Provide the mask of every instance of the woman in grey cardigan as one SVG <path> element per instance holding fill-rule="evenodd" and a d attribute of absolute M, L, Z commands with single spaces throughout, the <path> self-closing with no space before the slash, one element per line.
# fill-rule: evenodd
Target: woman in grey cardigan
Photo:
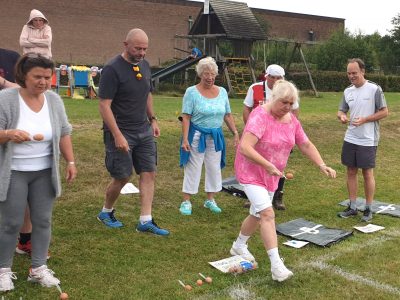
<path fill-rule="evenodd" d="M 77 172 L 75 165 L 71 137 L 72 128 L 68 121 L 62 100 L 57 94 L 46 90 L 50 88 L 54 65 L 52 61 L 38 54 L 28 54 L 21 57 L 16 66 L 16 80 L 20 87 L 0 91 L 0 243 L 0 291 L 8 291 L 14 289 L 13 280 L 17 277 L 11 270 L 17 235 L 24 219 L 25 207 L 29 205 L 33 227 L 32 232 L 32 262 L 29 270 L 28 281 L 35 282 L 47 287 L 58 285 L 60 281 L 54 276 L 54 272 L 47 267 L 47 256 L 51 233 L 51 225 L 52 209 L 55 198 L 59 196 L 61 192 L 59 168 L 59 157 L 61 153 L 67 162 L 66 175 L 67 182 L 72 182 L 76 176 Z"/>

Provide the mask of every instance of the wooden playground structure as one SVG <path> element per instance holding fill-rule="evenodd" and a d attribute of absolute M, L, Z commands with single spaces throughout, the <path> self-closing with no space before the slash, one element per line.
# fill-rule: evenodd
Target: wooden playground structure
<path fill-rule="evenodd" d="M 315 94 L 318 95 L 302 49 L 302 43 L 310 44 L 310 42 L 303 42 L 303 43 L 287 40 L 269 38 L 262 28 L 246 3 L 235 2 L 222 0 L 206 0 L 204 4 L 204 9 L 200 11 L 189 30 L 188 35 L 176 35 L 174 40 L 183 40 L 180 43 L 181 47 L 175 47 L 176 51 L 186 52 L 184 48 L 199 47 L 206 56 L 211 56 L 215 58 L 220 68 L 223 81 L 228 88 L 229 94 L 239 97 L 245 96 L 248 88 L 252 83 L 256 82 L 256 76 L 254 68 L 255 62 L 252 56 L 252 50 L 255 42 L 264 42 L 264 69 L 266 69 L 265 54 L 265 44 L 271 42 L 276 43 L 285 43 L 285 52 L 288 45 L 293 45 L 292 54 L 288 62 L 282 65 L 288 71 L 295 55 L 298 51 L 307 72 L 311 86 Z M 229 44 L 231 51 L 230 56 L 222 55 L 220 49 L 227 43 Z"/>

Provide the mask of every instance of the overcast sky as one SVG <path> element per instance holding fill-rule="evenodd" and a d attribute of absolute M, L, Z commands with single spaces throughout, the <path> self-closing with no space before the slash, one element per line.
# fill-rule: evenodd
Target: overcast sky
<path fill-rule="evenodd" d="M 315 15 L 339 18 L 345 19 L 345 28 L 352 33 L 372 34 L 377 31 L 383 36 L 390 33 L 387 31 L 393 29 L 391 22 L 392 18 L 396 16 L 400 13 L 400 0 L 385 0 L 377 1 L 355 0 L 282 0 L 278 1 L 260 0 L 230 0 L 233 1 L 247 3 L 249 7 L 258 8 Z M 193 0 L 203 2 L 205 0 Z"/>

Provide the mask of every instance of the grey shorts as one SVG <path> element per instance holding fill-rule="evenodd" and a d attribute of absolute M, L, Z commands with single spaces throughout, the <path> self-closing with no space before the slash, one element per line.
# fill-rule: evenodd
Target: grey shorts
<path fill-rule="evenodd" d="M 139 174 L 143 172 L 152 172 L 156 171 L 157 159 L 157 145 L 151 129 L 148 132 L 135 134 L 131 133 L 127 134 L 123 132 L 124 135 L 128 142 L 130 149 L 126 154 L 126 152 L 118 151 L 115 146 L 115 142 L 111 132 L 105 131 L 104 134 L 104 141 L 106 150 L 105 165 L 112 178 L 120 179 L 129 178 L 132 174 L 132 167 L 134 168 L 136 173 Z"/>
<path fill-rule="evenodd" d="M 377 146 L 363 146 L 357 145 L 344 141 L 343 145 L 342 150 L 341 158 L 342 164 L 348 167 L 353 167 L 365 169 L 375 168 Z"/>

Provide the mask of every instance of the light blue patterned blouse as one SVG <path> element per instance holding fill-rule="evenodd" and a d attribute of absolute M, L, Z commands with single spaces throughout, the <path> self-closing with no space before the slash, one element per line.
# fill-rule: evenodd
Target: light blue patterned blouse
<path fill-rule="evenodd" d="M 195 86 L 192 86 L 187 89 L 183 98 L 182 113 L 186 114 L 191 115 L 191 122 L 198 126 L 205 128 L 217 128 L 221 127 L 224 120 L 225 115 L 232 112 L 231 111 L 227 92 L 223 87 L 219 87 L 219 93 L 217 97 L 213 98 L 207 98 L 203 97 Z"/>

